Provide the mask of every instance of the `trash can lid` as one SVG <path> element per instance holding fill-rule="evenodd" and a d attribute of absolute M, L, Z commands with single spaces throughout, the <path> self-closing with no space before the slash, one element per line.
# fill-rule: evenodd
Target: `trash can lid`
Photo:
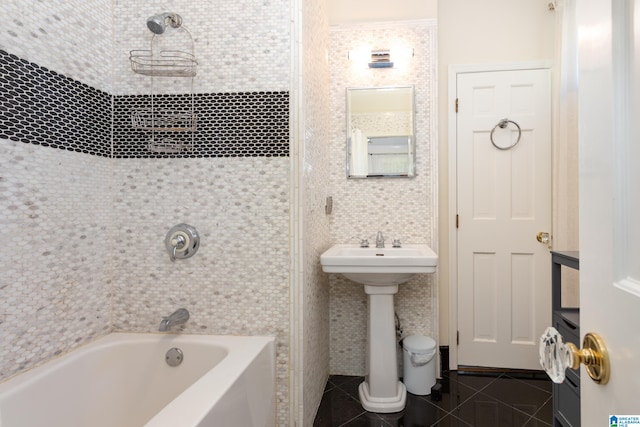
<path fill-rule="evenodd" d="M 426 353 L 434 351 L 436 347 L 436 343 L 434 339 L 430 337 L 418 335 L 411 335 L 413 336 L 408 336 L 403 339 L 403 348 L 413 353 Z"/>

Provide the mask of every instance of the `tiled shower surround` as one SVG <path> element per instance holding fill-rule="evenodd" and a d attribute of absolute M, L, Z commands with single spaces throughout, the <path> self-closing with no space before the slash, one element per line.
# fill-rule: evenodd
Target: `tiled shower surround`
<path fill-rule="evenodd" d="M 271 120 L 269 137 L 236 119 L 219 123 L 218 146 L 196 132 L 197 143 L 187 154 L 160 158 L 149 152 L 134 132 L 121 130 L 114 139 L 113 158 L 102 142 L 108 133 L 92 124 L 110 123 L 110 119 L 94 113 L 86 124 L 79 118 L 72 128 L 64 125 L 79 111 L 104 111 L 104 96 L 95 97 L 95 102 L 82 97 L 92 89 L 1 52 L 0 61 L 8 75 L 19 76 L 2 88 L 11 95 L 7 102 L 20 113 L 20 121 L 3 108 L 1 137 L 9 139 L 2 147 L 2 183 L 5 190 L 3 228 L 12 235 L 28 237 L 19 245 L 26 250 L 7 254 L 7 260 L 18 255 L 16 274 L 5 270 L 2 292 L 14 292 L 15 303 L 5 308 L 3 324 L 5 343 L 14 342 L 2 352 L 3 376 L 8 376 L 111 329 L 140 332 L 156 331 L 159 320 L 179 307 L 187 307 L 192 316 L 184 332 L 278 336 L 280 419 L 289 415 L 285 398 L 288 385 L 288 323 L 289 319 L 288 246 L 288 97 L 287 93 L 235 94 L 238 99 L 261 99 Z M 168 228 L 183 221 L 196 226 L 203 239 L 197 256 L 185 261 L 170 262 L 163 241 Z M 86 108 L 48 109 L 49 102 L 58 95 L 84 101 Z M 242 141 L 219 137 L 228 126 L 244 131 Z M 37 328 L 24 323 L 24 313 L 32 314 Z M 230 115 L 263 119 L 260 114 L 246 115 L 232 110 Z M 71 325 L 59 326 L 65 320 L 76 322 L 79 329 L 73 332 Z M 74 128 L 87 130 L 80 138 L 74 137 Z M 84 292 L 96 292 L 88 299 Z M 17 73 L 25 69 L 34 70 L 29 73 Z"/>
<path fill-rule="evenodd" d="M 26 64 L 29 73 L 16 76 L 11 70 L 3 84 L 0 138 L 0 201 L 2 234 L 20 236 L 15 246 L 0 249 L 4 269 L 0 284 L 1 377 L 7 377 L 113 330 L 156 332 L 161 317 L 182 306 L 192 313 L 184 332 L 210 334 L 272 335 L 277 337 L 277 425 L 290 425 L 290 256 L 289 252 L 290 190 L 289 116 L 291 7 L 289 1 L 266 2 L 251 0 L 217 2 L 214 7 L 207 1 L 71 1 L 60 4 L 11 0 L 0 5 L 3 15 L 13 18 L 0 32 L 0 48 L 9 54 L 5 59 Z M 133 74 L 128 63 L 129 50 L 148 47 L 151 35 L 144 23 L 148 16 L 169 10 L 180 13 L 193 36 L 199 71 L 192 84 L 200 119 L 191 150 L 170 155 L 146 152 L 146 136 L 125 126 L 128 107 L 145 103 L 149 93 L 148 77 Z M 202 239 L 198 254 L 190 259 L 171 262 L 163 244 L 167 229 L 182 221 L 197 227 Z M 34 91 L 37 96 L 18 121 L 6 114 L 7 94 L 15 99 Z M 191 92 L 170 79 L 154 95 L 168 103 Z M 105 107 L 112 115 L 93 114 Z"/>

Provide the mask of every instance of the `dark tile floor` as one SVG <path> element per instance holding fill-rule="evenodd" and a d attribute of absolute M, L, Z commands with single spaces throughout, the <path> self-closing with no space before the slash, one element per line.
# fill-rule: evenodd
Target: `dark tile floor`
<path fill-rule="evenodd" d="M 330 376 L 313 427 L 345 426 L 391 427 L 463 426 L 486 427 L 535 427 L 550 426 L 552 422 L 552 406 L 551 383 L 543 374 L 533 373 L 518 374 L 510 373 L 472 374 L 452 371 L 443 375 L 443 380 L 438 380 L 442 385 L 441 401 L 432 400 L 430 396 L 418 396 L 407 393 L 407 407 L 401 412 L 389 414 L 379 414 L 366 412 L 360 404 L 358 396 L 358 387 L 364 378 L 348 376 Z"/>

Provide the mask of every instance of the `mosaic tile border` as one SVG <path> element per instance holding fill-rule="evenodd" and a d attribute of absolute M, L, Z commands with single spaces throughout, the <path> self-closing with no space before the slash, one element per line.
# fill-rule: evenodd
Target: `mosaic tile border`
<path fill-rule="evenodd" d="M 196 117 L 195 124 L 195 131 L 169 132 L 154 132 L 151 144 L 152 131 L 146 130 L 137 130 L 132 128 L 132 116 L 138 111 L 149 112 L 152 100 L 150 95 L 116 96 L 114 100 L 114 148 L 113 157 L 118 158 L 163 158 L 186 157 L 193 158 L 216 157 L 289 157 L 289 91 L 273 92 L 251 92 L 199 94 L 193 95 L 193 101 L 191 95 L 153 95 L 154 111 L 167 111 L 174 117 L 190 117 L 192 108 Z M 176 147 L 182 147 L 178 153 L 164 152 L 154 152 L 154 147 L 162 147 L 163 141 L 168 141 L 168 152 L 172 143 Z"/>
<path fill-rule="evenodd" d="M 196 131 L 190 132 L 154 132 L 155 145 L 149 151 L 151 131 L 133 129 L 132 112 L 150 107 L 152 98 L 148 95 L 114 96 L 0 50 L 0 138 L 100 156 L 119 158 L 195 158 L 218 157 L 289 157 L 289 91 L 197 94 L 193 96 L 193 111 L 197 117 Z M 173 113 L 182 114 L 191 112 L 191 95 L 158 95 L 153 97 L 154 110 L 169 110 Z M 182 148 L 174 151 L 167 141 Z M 158 143 L 163 149 L 158 150 Z"/>
<path fill-rule="evenodd" d="M 101 156 L 111 156 L 111 96 L 107 93 L 20 58 L 0 49 L 0 137 L 14 141 L 39 145 Z"/>

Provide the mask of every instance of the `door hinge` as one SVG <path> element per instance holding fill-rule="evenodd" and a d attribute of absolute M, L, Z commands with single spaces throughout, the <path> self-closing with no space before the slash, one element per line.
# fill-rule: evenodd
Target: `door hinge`
<path fill-rule="evenodd" d="M 459 334 L 460 336 L 459 331 L 457 331 L 456 342 L 457 345 L 459 345 L 460 339 Z"/>
<path fill-rule="evenodd" d="M 459 216 L 460 215 L 456 214 L 456 229 L 460 228 L 459 227 Z"/>
<path fill-rule="evenodd" d="M 458 98 L 456 98 L 455 103 L 455 112 L 458 113 L 459 109 L 459 102 Z"/>

